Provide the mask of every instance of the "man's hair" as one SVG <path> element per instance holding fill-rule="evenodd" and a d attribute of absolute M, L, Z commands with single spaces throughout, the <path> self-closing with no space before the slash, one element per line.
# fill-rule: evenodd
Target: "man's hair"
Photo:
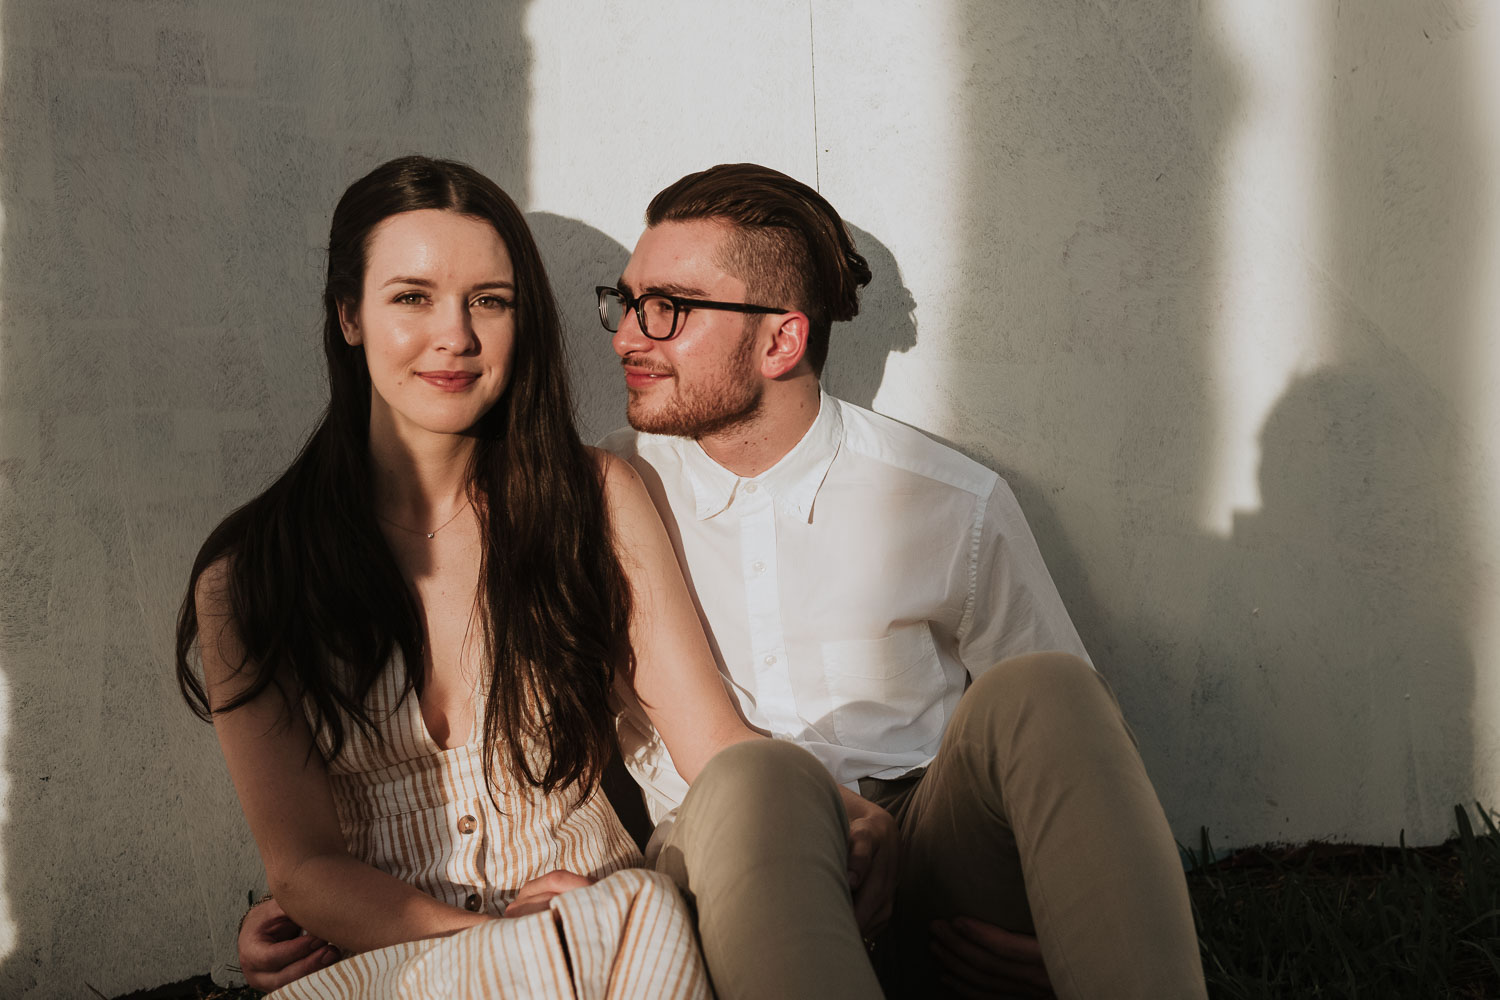
<path fill-rule="evenodd" d="M 859 308 L 858 291 L 871 280 L 871 271 L 837 212 L 816 190 L 782 173 L 755 163 L 723 164 L 685 176 L 656 195 L 646 210 L 646 225 L 699 220 L 719 220 L 733 229 L 725 244 L 721 266 L 746 281 L 747 290 L 757 304 L 801 310 L 811 323 L 805 355 L 815 374 L 821 375 L 828 351 L 831 323 L 856 317 Z"/>

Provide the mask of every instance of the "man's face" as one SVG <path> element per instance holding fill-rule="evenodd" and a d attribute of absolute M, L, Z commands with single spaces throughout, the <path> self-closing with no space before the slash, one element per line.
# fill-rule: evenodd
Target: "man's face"
<path fill-rule="evenodd" d="M 763 379 L 756 358 L 756 328 L 768 318 L 718 310 L 696 309 L 679 313 L 675 335 L 668 341 L 653 341 L 642 334 L 633 310 L 628 311 L 613 338 L 613 347 L 622 360 L 628 391 L 627 417 L 632 427 L 645 432 L 700 438 L 728 429 L 757 415 L 762 401 Z M 665 223 L 648 229 L 640 239 L 617 286 L 632 297 L 650 292 L 728 302 L 747 302 L 745 281 L 722 270 L 719 248 L 730 232 L 724 224 L 707 220 Z"/>

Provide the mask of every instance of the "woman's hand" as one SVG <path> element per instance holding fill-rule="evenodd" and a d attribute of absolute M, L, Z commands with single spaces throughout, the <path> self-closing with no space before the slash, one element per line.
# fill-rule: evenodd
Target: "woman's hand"
<path fill-rule="evenodd" d="M 849 821 L 849 845 L 848 878 L 853 897 L 855 916 L 862 933 L 868 938 L 877 935 L 891 919 L 899 865 L 899 829 L 894 819 L 885 809 L 847 789 L 840 787 Z"/>
<path fill-rule="evenodd" d="M 513 918 L 547 910 L 553 898 L 566 892 L 594 884 L 594 879 L 564 870 L 555 870 L 544 875 L 526 882 L 503 914 L 503 918 Z"/>
<path fill-rule="evenodd" d="M 338 948 L 314 936 L 307 934 L 289 918 L 274 899 L 268 899 L 252 907 L 246 914 L 241 926 L 237 943 L 240 968 L 249 987 L 265 992 L 271 992 L 297 979 L 332 964 L 341 957 Z"/>

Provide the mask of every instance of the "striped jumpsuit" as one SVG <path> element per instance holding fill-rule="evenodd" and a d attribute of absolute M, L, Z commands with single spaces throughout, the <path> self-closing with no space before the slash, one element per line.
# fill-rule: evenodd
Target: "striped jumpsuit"
<path fill-rule="evenodd" d="M 350 854 L 456 907 L 500 916 L 525 882 L 559 868 L 600 879 L 595 885 L 555 896 L 548 911 L 482 924 L 451 936 L 413 941 L 354 955 L 283 987 L 274 1000 L 364 1000 L 466 997 L 697 1000 L 711 995 L 688 911 L 671 879 L 639 868 L 643 860 L 601 792 L 583 800 L 576 789 L 546 795 L 506 772 L 498 777 L 495 808 L 483 779 L 478 697 L 468 745 L 444 750 L 429 735 L 415 694 L 401 700 L 400 669 L 387 669 L 370 692 L 369 707 L 385 739 L 379 742 L 350 724 L 342 753 L 329 764 L 330 782 L 342 830 Z M 329 758 L 326 734 L 319 735 L 320 750 Z"/>

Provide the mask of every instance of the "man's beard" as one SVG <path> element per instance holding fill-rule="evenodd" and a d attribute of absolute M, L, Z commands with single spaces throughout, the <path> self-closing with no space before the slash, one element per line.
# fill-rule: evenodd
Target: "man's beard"
<path fill-rule="evenodd" d="M 674 379 L 674 394 L 648 408 L 640 391 L 630 390 L 627 406 L 627 419 L 632 427 L 641 432 L 700 439 L 754 418 L 760 411 L 763 394 L 760 378 L 753 361 L 753 338 L 746 336 L 737 352 L 730 358 L 727 367 L 706 383 L 688 388 L 680 379 Z"/>

